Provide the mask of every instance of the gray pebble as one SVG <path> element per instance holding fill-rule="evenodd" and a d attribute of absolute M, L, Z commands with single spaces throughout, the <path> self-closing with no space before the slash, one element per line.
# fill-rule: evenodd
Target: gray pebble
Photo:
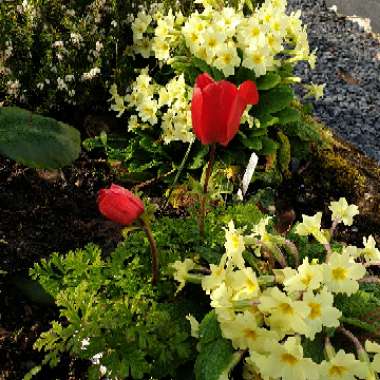
<path fill-rule="evenodd" d="M 312 82 L 318 84 L 326 83 L 325 94 L 324 98 L 314 103 L 316 116 L 343 138 L 351 142 L 368 155 L 380 162 L 380 40 L 365 32 L 363 28 L 356 23 L 346 19 L 327 8 L 324 0 L 288 0 L 288 6 L 289 10 L 301 9 L 303 22 L 308 25 L 308 33 L 311 50 L 318 48 L 317 54 L 318 58 L 316 69 L 312 70 L 306 65 L 302 63 L 297 66 L 296 73 L 306 82 Z M 298 87 L 297 91 L 301 96 L 304 92 Z"/>

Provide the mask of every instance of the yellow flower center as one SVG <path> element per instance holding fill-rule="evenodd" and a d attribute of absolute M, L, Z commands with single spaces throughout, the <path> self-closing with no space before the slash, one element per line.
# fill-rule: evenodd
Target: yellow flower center
<path fill-rule="evenodd" d="M 273 46 L 275 42 L 275 40 L 274 36 L 269 35 L 268 37 L 267 35 L 267 42 L 269 46 Z"/>
<path fill-rule="evenodd" d="M 285 314 L 290 315 L 292 315 L 294 312 L 292 306 L 287 303 L 283 303 L 279 305 L 280 310 Z"/>
<path fill-rule="evenodd" d="M 347 369 L 345 367 L 341 366 L 333 365 L 329 370 L 329 374 L 332 376 L 339 376 L 339 377 L 343 376 L 346 371 L 347 373 Z"/>
<path fill-rule="evenodd" d="M 237 234 L 233 234 L 231 237 L 231 244 L 234 249 L 237 249 L 239 247 L 240 243 L 239 235 Z"/>
<path fill-rule="evenodd" d="M 217 43 L 216 39 L 212 38 L 211 38 L 207 41 L 207 45 L 211 48 L 214 48 L 217 44 Z"/>
<path fill-rule="evenodd" d="M 232 56 L 230 54 L 226 54 L 222 56 L 222 58 L 223 62 L 227 65 L 231 63 L 232 59 Z"/>
<path fill-rule="evenodd" d="M 247 279 L 246 282 L 246 286 L 250 292 L 255 291 L 256 289 L 256 283 L 251 280 L 252 279 Z"/>
<path fill-rule="evenodd" d="M 245 337 L 252 340 L 256 340 L 257 336 L 256 332 L 253 330 L 249 329 L 245 329 L 244 334 Z"/>
<path fill-rule="evenodd" d="M 256 27 L 253 27 L 251 30 L 251 36 L 253 37 L 257 37 L 259 36 L 261 31 L 260 32 L 260 28 Z"/>
<path fill-rule="evenodd" d="M 199 39 L 199 37 L 197 33 L 192 33 L 190 36 L 190 40 L 194 43 L 198 41 Z"/>
<path fill-rule="evenodd" d="M 296 364 L 298 361 L 298 359 L 294 356 L 288 353 L 285 353 L 281 355 L 281 361 L 282 361 L 287 364 L 292 366 Z"/>
<path fill-rule="evenodd" d="M 313 320 L 321 316 L 321 305 L 316 303 L 309 303 L 308 306 L 309 306 L 311 310 L 309 316 L 310 319 Z"/>
<path fill-rule="evenodd" d="M 309 286 L 312 279 L 312 277 L 310 273 L 309 273 L 305 275 L 301 278 L 301 281 L 306 287 Z"/>
<path fill-rule="evenodd" d="M 334 279 L 338 281 L 341 280 L 345 280 L 347 277 L 347 271 L 346 269 L 341 267 L 337 267 L 332 270 L 332 275 Z"/>
<path fill-rule="evenodd" d="M 253 59 L 254 63 L 258 65 L 263 63 L 263 56 L 261 55 L 255 54 L 253 57 Z"/>

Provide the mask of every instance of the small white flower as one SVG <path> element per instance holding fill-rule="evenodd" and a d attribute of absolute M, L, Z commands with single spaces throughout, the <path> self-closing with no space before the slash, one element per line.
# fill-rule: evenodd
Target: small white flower
<path fill-rule="evenodd" d="M 81 350 L 86 350 L 90 343 L 90 338 L 86 338 L 82 340 L 81 345 Z"/>

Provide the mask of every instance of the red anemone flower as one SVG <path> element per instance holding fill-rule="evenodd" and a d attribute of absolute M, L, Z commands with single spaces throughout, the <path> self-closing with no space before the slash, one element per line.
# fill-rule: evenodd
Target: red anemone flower
<path fill-rule="evenodd" d="M 233 83 L 224 80 L 220 81 L 214 81 L 212 77 L 207 73 L 203 73 L 197 77 L 193 94 L 191 107 L 192 117 L 192 124 L 194 132 L 202 144 L 206 144 L 219 143 L 226 147 L 239 130 L 240 123 L 243 112 L 248 104 L 257 104 L 259 100 L 259 95 L 255 83 L 249 80 L 242 83 L 238 89 Z"/>
<path fill-rule="evenodd" d="M 129 225 L 138 218 L 144 211 L 144 205 L 141 199 L 126 189 L 113 183 L 109 189 L 101 189 L 99 192 L 97 201 L 100 212 L 109 219 L 117 223 L 124 225 Z"/>

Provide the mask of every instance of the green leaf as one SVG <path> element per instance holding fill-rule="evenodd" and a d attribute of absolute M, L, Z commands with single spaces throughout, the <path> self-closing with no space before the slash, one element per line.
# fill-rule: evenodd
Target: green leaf
<path fill-rule="evenodd" d="M 36 168 L 57 169 L 69 164 L 79 156 L 80 150 L 80 135 L 79 131 L 68 125 L 48 117 L 44 117 L 16 107 L 5 107 L 0 109 L 0 153 L 30 167 Z"/>
<path fill-rule="evenodd" d="M 230 341 L 227 340 L 222 337 L 220 327 L 215 312 L 211 310 L 203 319 L 199 327 L 200 341 L 200 352 L 197 357 L 195 364 L 195 372 L 196 380 L 227 380 L 229 371 L 236 365 L 236 358 L 235 353 Z"/>
<path fill-rule="evenodd" d="M 248 136 L 241 132 L 239 132 L 238 137 L 244 146 L 252 150 L 257 151 L 261 150 L 262 148 L 262 137 L 253 135 Z"/>
<path fill-rule="evenodd" d="M 206 344 L 211 342 L 221 337 L 221 331 L 217 319 L 215 311 L 211 311 L 204 317 L 200 324 L 199 329 L 200 343 L 202 344 Z"/>
<path fill-rule="evenodd" d="M 189 169 L 193 169 L 193 170 L 201 168 L 205 163 L 206 159 L 204 158 L 207 156 L 209 149 L 209 147 L 204 145 L 202 145 L 196 152 L 192 159 L 192 160 L 189 166 Z"/>
<path fill-rule="evenodd" d="M 278 112 L 282 110 L 288 106 L 294 97 L 294 93 L 292 89 L 288 86 L 284 85 L 280 85 L 268 91 L 262 91 L 260 94 L 260 100 L 258 105 L 253 107 L 254 113 L 269 114 L 273 114 Z"/>
<path fill-rule="evenodd" d="M 236 81 L 238 85 L 239 85 L 245 81 L 247 80 L 256 81 L 256 77 L 254 71 L 249 69 L 242 66 L 237 69 L 236 77 Z"/>
<path fill-rule="evenodd" d="M 273 88 L 278 85 L 281 81 L 281 76 L 278 74 L 274 72 L 269 72 L 264 76 L 258 78 L 256 83 L 259 90 L 269 90 Z"/>
<path fill-rule="evenodd" d="M 316 335 L 314 340 L 312 341 L 306 338 L 303 338 L 302 342 L 302 346 L 304 351 L 304 356 L 310 358 L 316 363 L 320 363 L 325 359 L 324 354 L 324 338 L 322 334 L 321 333 Z"/>
<path fill-rule="evenodd" d="M 260 153 L 264 155 L 270 155 L 275 153 L 279 147 L 279 144 L 271 138 L 265 136 L 261 138 L 262 146 Z"/>
<path fill-rule="evenodd" d="M 201 351 L 198 356 L 195 363 L 195 372 L 196 380 L 228 380 L 228 374 L 231 369 L 231 363 L 235 364 L 235 358 L 236 356 L 230 341 L 221 338 L 202 347 Z"/>
<path fill-rule="evenodd" d="M 211 76 L 212 72 L 212 69 L 206 62 L 199 58 L 193 56 L 191 60 L 193 66 L 200 70 L 202 73 L 206 72 L 210 74 Z"/>
<path fill-rule="evenodd" d="M 212 72 L 211 74 L 215 81 L 219 81 L 223 79 L 224 79 L 224 75 L 223 72 L 218 69 L 214 67 L 212 67 Z"/>
<path fill-rule="evenodd" d="M 301 116 L 299 111 L 295 109 L 290 107 L 286 107 L 281 111 L 275 114 L 278 119 L 278 123 L 281 125 L 284 125 L 297 122 L 300 121 Z"/>
<path fill-rule="evenodd" d="M 264 114 L 256 117 L 260 120 L 260 128 L 267 128 L 278 123 L 279 122 L 279 118 L 275 116 L 273 116 L 269 114 Z"/>

